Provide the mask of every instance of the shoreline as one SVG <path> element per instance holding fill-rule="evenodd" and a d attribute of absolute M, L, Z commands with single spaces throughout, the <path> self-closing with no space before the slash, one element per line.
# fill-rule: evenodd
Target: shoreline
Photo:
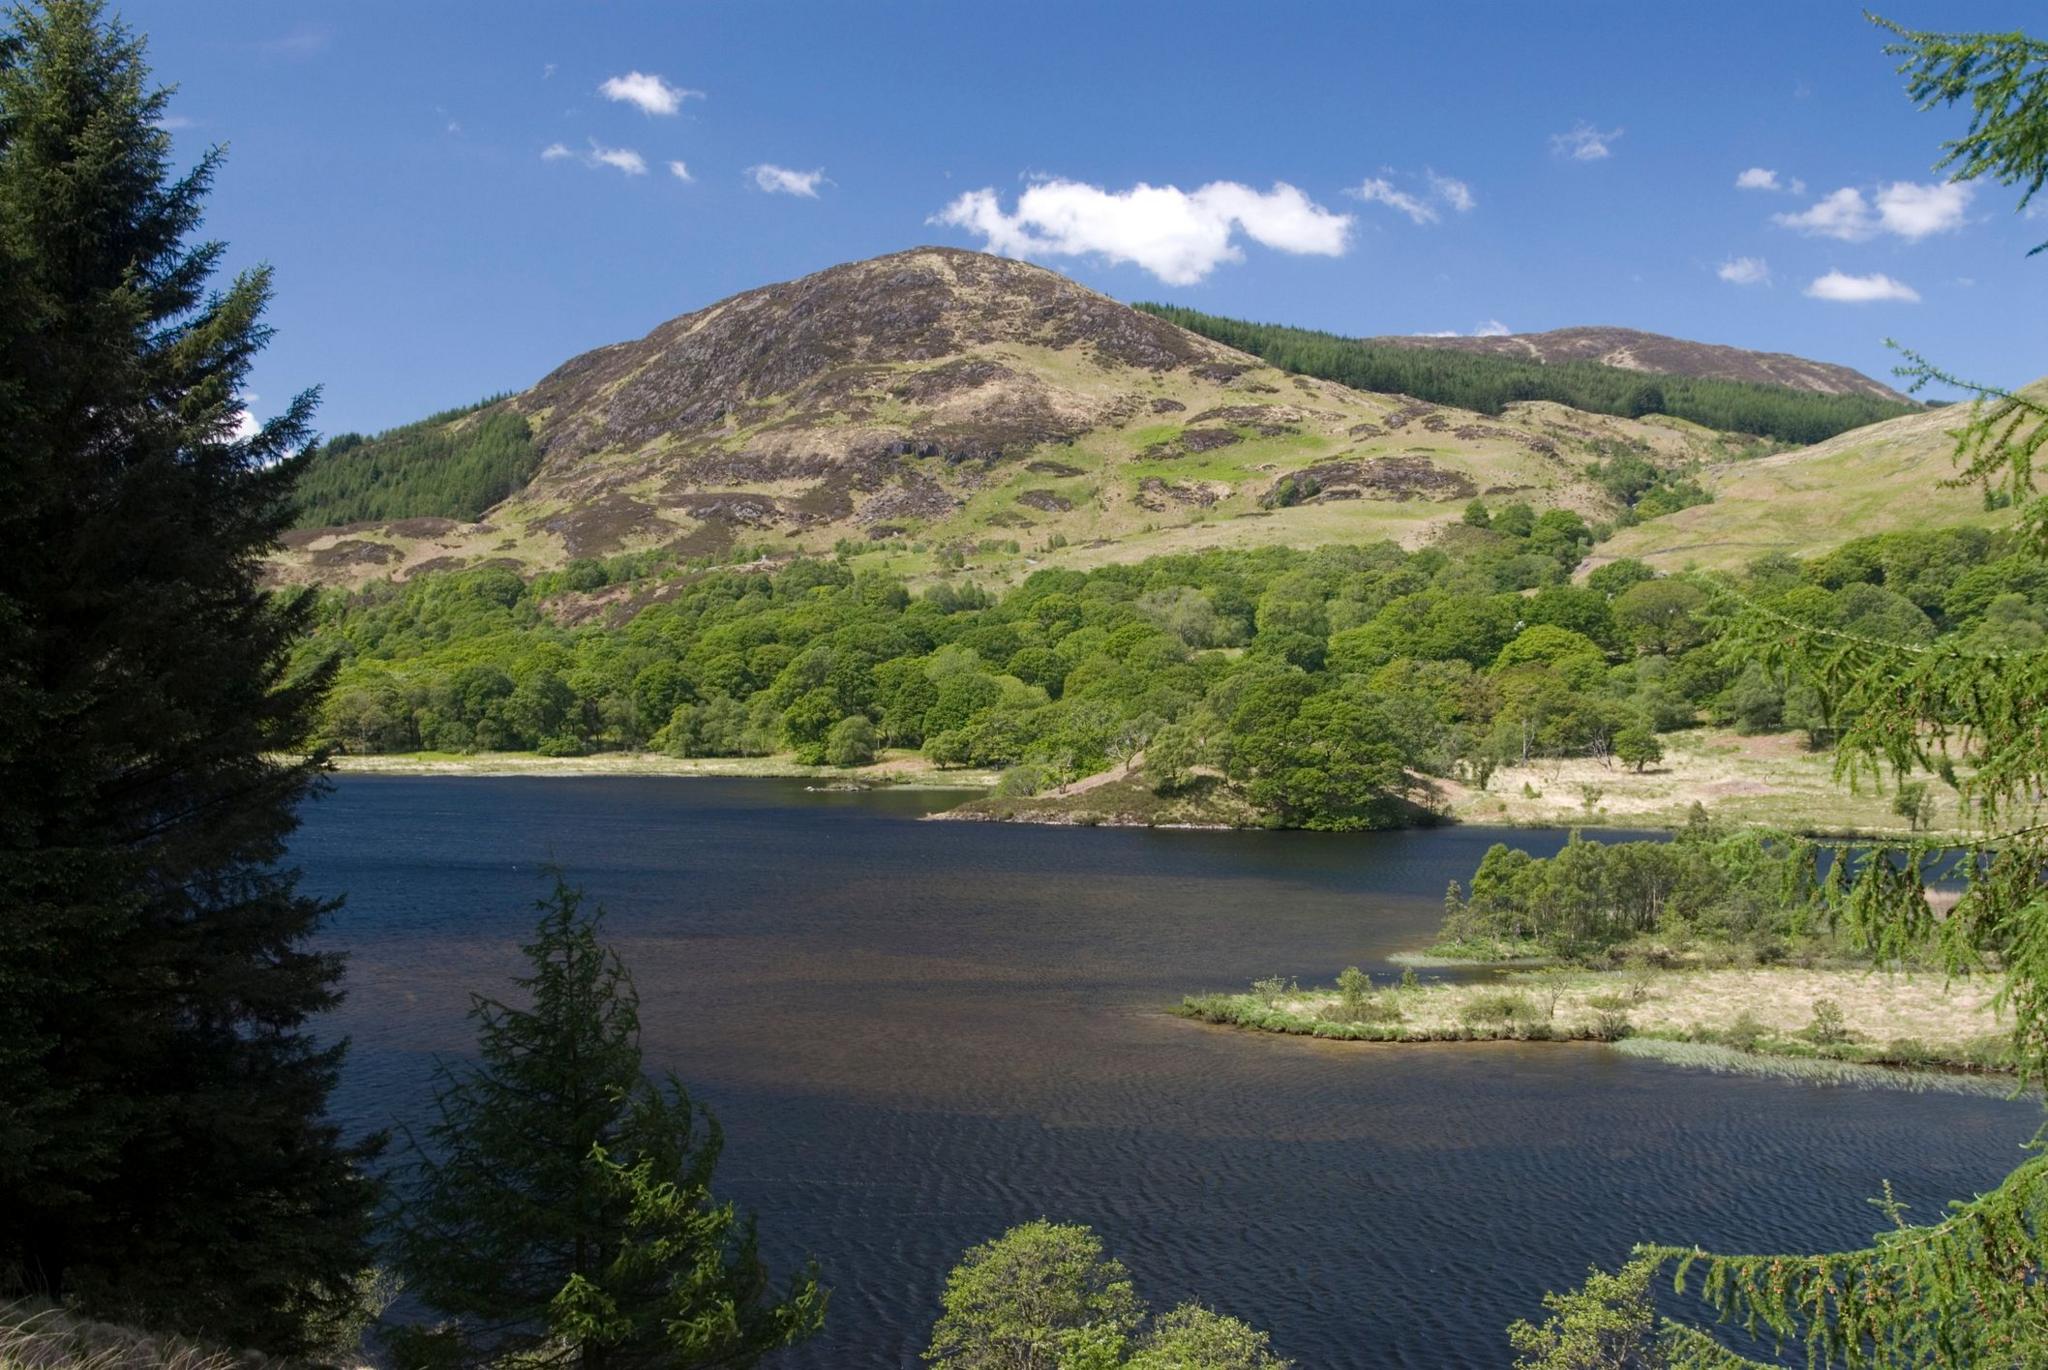
<path fill-rule="evenodd" d="M 1634 1043 L 1627 1053 L 1705 1069 L 1866 1083 L 1883 1082 L 1883 1073 L 1955 1075 L 2012 1086 L 2008 1022 L 1993 1009 L 1998 976 L 1951 978 L 1935 971 L 1880 971 L 1865 967 L 1808 968 L 1771 966 L 1615 970 L 1517 969 L 1475 982 L 1421 981 L 1408 972 L 1400 985 L 1378 985 L 1347 971 L 1348 993 L 1334 986 L 1303 989 L 1291 981 L 1259 981 L 1248 993 L 1187 995 L 1172 1012 L 1206 1024 L 1338 1041 L 1396 1044 L 1498 1042 Z"/>
<path fill-rule="evenodd" d="M 1127 763 L 1061 788 L 1026 797 L 1000 798 L 993 793 L 1001 774 L 994 769 L 942 768 L 907 750 L 884 753 L 869 766 L 846 768 L 798 763 L 790 753 L 748 757 L 682 758 L 647 752 L 600 752 L 554 758 L 533 753 L 400 753 L 333 756 L 334 774 L 480 778 L 602 776 L 798 779 L 819 790 L 927 789 L 962 794 L 961 804 L 925 816 L 935 821 L 1006 823 L 1078 828 L 1096 827 L 1233 832 L 1294 831 L 1272 823 L 1239 796 L 1215 784 L 1172 796 L 1156 796 Z M 1804 810 L 1810 821 L 1790 822 L 1774 805 L 1755 805 L 1737 797 L 1719 797 L 1710 808 L 1716 819 L 1732 826 L 1769 826 L 1819 840 L 1892 841 L 1908 838 L 1966 841 L 1967 832 L 1941 827 L 1918 829 L 1867 821 L 1876 815 L 1866 797 L 1841 796 L 1833 807 Z M 1603 807 L 1591 813 L 1462 803 L 1436 814 L 1433 825 L 1482 827 L 1535 832 L 1678 832 L 1686 826 L 1687 813 L 1667 808 L 1632 812 Z M 1409 831 L 1433 824 L 1414 824 L 1398 830 Z"/>
<path fill-rule="evenodd" d="M 333 756 L 330 763 L 334 774 L 480 778 L 594 776 L 795 779 L 815 781 L 811 789 L 857 791 L 880 789 L 914 789 L 984 793 L 996 783 L 996 772 L 968 769 L 942 769 L 905 756 L 886 757 L 866 767 L 805 766 L 786 754 L 761 757 L 678 758 L 659 753 L 602 752 L 572 757 L 551 757 L 530 753 L 406 753 Z"/>

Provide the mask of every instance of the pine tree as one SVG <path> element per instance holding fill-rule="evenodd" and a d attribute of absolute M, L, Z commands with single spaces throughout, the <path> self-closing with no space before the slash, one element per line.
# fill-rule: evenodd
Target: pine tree
<path fill-rule="evenodd" d="M 396 1244 L 409 1292 L 450 1320 L 434 1327 L 401 1329 L 390 1338 L 402 1362 L 413 1365 L 479 1364 L 516 1354 L 522 1362 L 596 1367 L 750 1366 L 769 1350 L 804 1340 L 821 1326 L 827 1296 L 809 1270 L 776 1294 L 758 1257 L 753 1220 L 711 1197 L 709 1186 L 723 1141 L 716 1123 L 671 1074 L 658 1084 L 643 1075 L 635 990 L 619 958 L 597 939 L 602 910 L 585 915 L 579 895 L 558 878 L 525 951 L 532 973 L 515 980 L 528 1007 L 473 997 L 480 1058 L 475 1068 L 441 1068 L 435 1120 L 412 1146 Z"/>
<path fill-rule="evenodd" d="M 151 86 L 142 45 L 91 0 L 53 0 L 0 17 L 0 797 L 0 1287 L 31 1290 L 167 1328 L 283 1353 L 307 1350 L 353 1310 L 375 1198 L 359 1167 L 372 1148 L 348 1148 L 322 1116 L 344 1047 L 316 1044 L 304 1023 L 336 1003 L 340 958 L 305 944 L 330 905 L 303 895 L 277 861 L 320 767 L 278 757 L 301 752 L 325 678 L 286 679 L 287 656 L 306 611 L 260 587 L 261 562 L 291 518 L 292 452 L 305 443 L 315 396 L 303 394 L 253 436 L 238 435 L 243 380 L 264 341 L 269 272 L 255 269 L 209 294 L 223 245 L 192 239 L 221 150 L 174 176 L 161 120 L 169 93 Z"/>
<path fill-rule="evenodd" d="M 1977 651 L 1965 642 L 1905 643 L 1824 627 L 1773 611 L 1723 587 L 1733 618 L 1725 648 L 1808 684 L 1838 733 L 1838 778 L 1909 783 L 1911 774 L 1956 772 L 1960 819 L 1978 828 L 1963 860 L 1950 867 L 1953 843 L 1921 841 L 1875 851 L 1835 848 L 1824 893 L 1852 935 L 1883 963 L 1931 953 L 1953 974 L 1995 974 L 2003 979 L 1998 1002 L 2012 1024 L 2012 1056 L 2026 1085 L 2048 1084 L 2048 827 L 2041 819 L 2048 782 L 2048 651 Z M 1798 1345 L 1810 1366 L 2048 1366 L 2048 1156 L 2036 1154 L 1991 1192 L 1954 1205 L 1936 1221 L 1912 1224 L 1888 1191 L 1878 1205 L 1893 1225 L 1862 1249 L 1814 1254 L 1720 1254 L 1680 1245 L 1640 1245 L 1625 1273 L 1669 1273 L 1678 1289 L 1697 1293 L 1721 1319 L 1778 1350 Z M 1895 34 L 1909 93 L 1923 107 L 1969 102 L 1973 121 L 1943 160 L 1963 181 L 1986 175 L 2023 188 L 2021 207 L 2048 181 L 2048 43 L 2023 35 L 1915 33 L 1878 20 Z M 1959 482 L 1980 483 L 2018 510 L 2013 550 L 2036 566 L 2048 565 L 2048 498 L 2036 486 L 2033 463 L 2048 447 L 2048 406 L 2032 395 L 1967 384 L 1914 357 L 1905 374 L 1970 389 L 1976 398 L 1956 431 Z M 1670 1366 L 1758 1367 L 1697 1326 L 1667 1321 L 1659 1329 L 1657 1353 Z M 1936 917 L 1926 884 L 1938 871 L 1967 878 L 1967 889 L 1945 917 Z M 1583 1309 L 1602 1296 L 1599 1280 L 1552 1306 Z M 1967 777 L 1953 770 L 1954 757 L 1972 763 Z"/>

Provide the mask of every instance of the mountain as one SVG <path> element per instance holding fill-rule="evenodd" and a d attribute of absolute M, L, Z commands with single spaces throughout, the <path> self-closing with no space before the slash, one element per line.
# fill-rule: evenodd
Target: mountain
<path fill-rule="evenodd" d="M 1782 353 L 1758 352 L 1720 344 L 1704 343 L 1621 327 L 1581 326 L 1535 333 L 1494 336 L 1382 336 L 1368 341 L 1399 346 L 1446 349 L 1551 364 L 1581 360 L 1638 372 L 1773 385 L 1819 394 L 1860 395 L 1879 400 L 1910 403 L 1899 391 L 1850 368 Z"/>
<path fill-rule="evenodd" d="M 1618 507 L 1585 473 L 1594 458 L 1632 451 L 1666 467 L 1730 454 L 1743 444 L 1681 420 L 1584 414 L 1547 401 L 1512 405 L 1495 417 L 1287 373 L 1030 264 L 967 251 L 926 247 L 846 265 L 738 295 L 663 324 L 644 337 L 575 356 L 528 390 L 370 439 L 348 436 L 313 454 L 303 483 L 313 524 L 291 534 L 274 570 L 278 580 L 346 584 L 496 562 L 525 571 L 627 552 L 654 551 L 679 559 L 826 551 L 847 543 L 896 572 L 962 565 L 993 578 L 1014 578 L 1041 564 L 1087 565 L 1205 547 L 1425 539 L 1478 495 L 1605 516 Z"/>
<path fill-rule="evenodd" d="M 1962 411 L 1940 408 L 1867 426 L 1813 446 L 1764 457 L 1710 465 L 1698 478 L 1714 500 L 1621 530 L 1598 548 L 1589 565 L 1630 556 L 1669 572 L 1689 566 L 1732 570 L 1770 551 L 1809 557 L 1856 537 L 1902 530 L 1929 530 L 1967 525 L 2001 526 L 2012 518 L 2010 511 L 1987 511 L 1978 487 L 1943 485 L 1955 475 L 1953 436 Z M 2022 392 L 2048 402 L 2048 378 Z"/>

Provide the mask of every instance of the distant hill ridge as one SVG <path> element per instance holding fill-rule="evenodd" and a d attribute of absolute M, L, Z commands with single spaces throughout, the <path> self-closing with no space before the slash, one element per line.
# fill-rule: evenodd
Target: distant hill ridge
<path fill-rule="evenodd" d="M 1857 390 L 1828 391 L 1770 381 L 1642 370 L 1559 353 L 1554 360 L 1539 360 L 1528 348 L 1463 347 L 1463 343 L 1508 343 L 1513 339 L 1419 338 L 1352 338 L 1326 332 L 1215 316 L 1176 306 L 1143 304 L 1138 307 L 1284 369 L 1379 393 L 1400 393 L 1491 414 L 1528 400 L 1548 400 L 1587 412 L 1636 417 L 1662 413 L 1724 432 L 1737 432 L 1802 444 L 1821 441 L 1854 428 L 1917 411 L 1922 407 L 1878 386 L 1883 395 Z M 1656 352 L 1645 345 L 1645 352 L 1680 364 L 1676 351 Z M 1669 340 L 1675 349 L 1709 347 Z"/>
<path fill-rule="evenodd" d="M 1859 395 L 1902 404 L 1912 403 L 1901 392 L 1849 367 L 1778 352 L 1761 352 L 1613 326 L 1578 326 L 1533 333 L 1486 336 L 1385 335 L 1368 341 L 1410 347 L 1445 349 L 1554 364 L 1567 361 L 1587 361 L 1631 371 L 1765 384 L 1821 394 Z"/>

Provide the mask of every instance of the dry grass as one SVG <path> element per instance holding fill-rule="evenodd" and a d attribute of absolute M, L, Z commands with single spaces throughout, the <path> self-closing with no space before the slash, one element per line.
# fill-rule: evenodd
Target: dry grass
<path fill-rule="evenodd" d="M 1816 1000 L 1834 1000 L 1852 1037 L 1876 1041 L 1910 1037 L 1937 1052 L 1960 1052 L 1972 1042 L 2007 1028 L 1992 1011 L 1996 982 L 1986 976 L 1950 981 L 1938 974 L 1768 967 L 1655 971 L 1520 973 L 1476 983 L 1434 984 L 1394 993 L 1404 1025 L 1423 1035 L 1439 1036 L 1467 1023 L 1466 1012 L 1481 996 L 1523 992 L 1559 1036 L 1591 1035 L 1599 1028 L 1600 1001 L 1626 1000 L 1622 1011 L 1634 1032 L 1676 1036 L 1723 1033 L 1745 1016 L 1775 1034 L 1792 1037 L 1809 1027 Z M 1333 989 L 1285 995 L 1273 1007 L 1297 1016 L 1314 1018 L 1339 1001 Z M 1553 1011 L 1549 1001 L 1554 986 L 1557 998 Z"/>
<path fill-rule="evenodd" d="M 1656 1040 L 1674 1046 L 1712 1047 L 1705 1053 L 1663 1052 L 1672 1062 L 1725 1070 L 1730 1055 L 1779 1064 L 1752 1068 L 1751 1073 L 1796 1074 L 1809 1065 L 1827 1079 L 1834 1064 L 1876 1067 L 1935 1067 L 1994 1074 L 2011 1071 L 2009 1026 L 1992 1008 L 1996 985 L 1988 976 L 1948 982 L 1938 975 L 1773 967 L 1733 969 L 1591 971 L 1556 968 L 1510 974 L 1467 983 L 1413 983 L 1377 990 L 1348 1004 L 1334 988 L 1306 990 L 1272 981 L 1255 984 L 1250 993 L 1189 996 L 1178 1009 L 1182 1016 L 1276 1033 L 1371 1042 Z M 1832 1004 L 1826 1023 L 1817 1009 Z"/>
<path fill-rule="evenodd" d="M 890 751 L 869 766 L 846 768 L 802 765 L 787 753 L 763 757 L 677 758 L 658 753 L 599 753 L 578 757 L 547 757 L 532 753 L 411 753 L 336 757 L 336 770 L 350 774 L 445 776 L 663 776 L 797 778 L 814 782 L 814 788 L 871 787 L 986 790 L 997 780 L 996 772 L 976 769 L 945 769 L 928 762 L 914 752 Z"/>
<path fill-rule="evenodd" d="M 90 1321 L 45 1303 L 22 1301 L 0 1306 L 0 1370 L 244 1370 L 269 1364 L 263 1358 L 216 1351 L 175 1337 L 153 1334 L 118 1325 Z"/>
<path fill-rule="evenodd" d="M 1892 419 L 1849 432 L 1814 446 L 1759 459 L 1727 463 L 1711 470 L 1704 482 L 1716 497 L 1712 503 L 1683 510 L 1621 531 L 1588 562 L 1588 567 L 1622 557 L 1639 558 L 1668 573 L 1686 568 L 1735 569 L 1768 552 L 1784 552 L 1804 559 L 1839 545 L 1848 538 L 1902 530 L 1922 531 L 1964 525 L 2001 524 L 2013 518 L 2009 512 L 1987 513 L 1975 486 L 1945 487 L 1941 483 L 1954 475 L 1954 411 L 1939 410 Z"/>
<path fill-rule="evenodd" d="M 1543 827 L 1681 828 L 1696 802 L 1717 822 L 1736 826 L 1761 825 L 1814 833 L 1884 836 L 1905 836 L 1908 825 L 1891 810 L 1892 793 L 1867 786 L 1855 793 L 1834 779 L 1834 753 L 1808 751 L 1796 732 L 1746 737 L 1725 729 L 1703 728 L 1662 736 L 1665 759 L 1641 773 L 1589 759 L 1547 761 L 1495 771 L 1484 790 L 1450 781 L 1436 781 L 1452 815 L 1464 822 Z M 1952 791 L 1932 784 L 1934 831 L 1956 831 L 1964 823 Z"/>

